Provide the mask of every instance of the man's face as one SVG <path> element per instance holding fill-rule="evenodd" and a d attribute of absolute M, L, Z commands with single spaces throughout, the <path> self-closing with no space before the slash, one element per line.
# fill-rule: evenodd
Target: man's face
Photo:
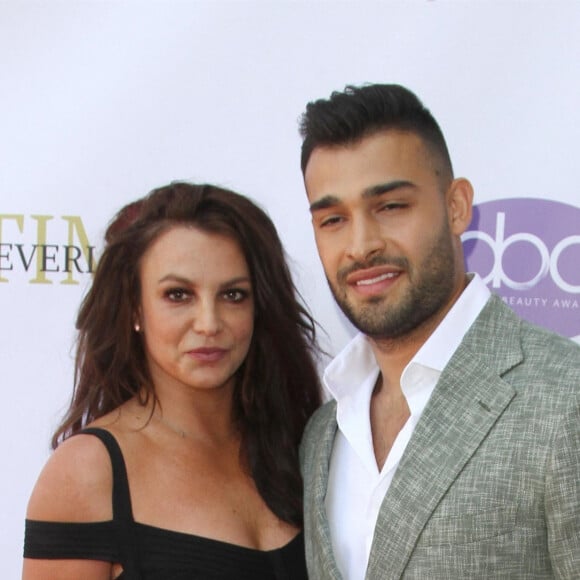
<path fill-rule="evenodd" d="M 456 219 L 458 213 L 465 212 L 467 202 L 470 218 L 471 200 L 461 193 L 456 195 L 454 183 L 443 183 L 436 160 L 417 135 L 398 131 L 383 131 L 346 146 L 320 147 L 313 151 L 305 171 L 305 183 L 310 204 L 317 247 L 333 295 L 346 316 L 359 330 L 375 339 L 389 339 L 402 337 L 431 322 L 437 324 L 463 289 L 464 275 L 458 236 L 469 223 L 469 218 Z"/>

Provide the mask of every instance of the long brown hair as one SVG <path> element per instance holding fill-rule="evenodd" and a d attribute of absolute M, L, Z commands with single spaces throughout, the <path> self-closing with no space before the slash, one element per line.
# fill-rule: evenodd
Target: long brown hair
<path fill-rule="evenodd" d="M 143 404 L 155 396 L 141 337 L 133 328 L 140 301 L 139 266 L 141 257 L 162 232 L 178 224 L 191 225 L 204 231 L 226 235 L 238 241 L 251 273 L 255 307 L 254 333 L 248 355 L 238 372 L 234 396 L 234 411 L 242 434 L 244 458 L 260 493 L 272 511 L 285 521 L 300 526 L 302 521 L 302 485 L 298 462 L 298 446 L 307 420 L 321 402 L 319 379 L 314 360 L 317 356 L 315 323 L 303 304 L 292 280 L 280 239 L 272 222 L 265 212 L 247 198 L 231 191 L 214 186 L 176 182 L 152 191 L 148 196 L 124 207 L 111 222 L 105 237 L 107 243 L 97 266 L 92 285 L 82 303 L 77 320 L 78 337 L 73 398 L 65 417 L 52 439 L 52 446 L 81 430 L 90 422 L 113 410 L 132 397 L 141 396 Z"/>

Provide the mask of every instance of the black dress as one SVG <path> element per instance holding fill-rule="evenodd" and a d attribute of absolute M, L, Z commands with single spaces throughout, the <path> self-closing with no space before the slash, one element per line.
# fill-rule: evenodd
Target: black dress
<path fill-rule="evenodd" d="M 307 580 L 303 535 L 299 534 L 284 547 L 269 551 L 261 551 L 207 538 L 163 529 L 135 522 L 132 515 L 131 502 L 125 464 L 120 448 L 115 439 L 108 431 L 92 428 L 82 432 L 97 436 L 105 445 L 110 455 L 113 469 L 113 520 L 93 523 L 64 523 L 26 520 L 24 557 L 40 559 L 90 559 L 121 563 L 124 571 L 118 578 L 124 580 Z"/>

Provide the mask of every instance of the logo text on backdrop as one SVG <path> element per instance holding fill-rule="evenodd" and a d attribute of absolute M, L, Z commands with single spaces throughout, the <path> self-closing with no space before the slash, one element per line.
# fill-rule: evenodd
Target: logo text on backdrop
<path fill-rule="evenodd" d="M 61 284 L 79 284 L 79 278 L 84 275 L 93 273 L 95 264 L 94 247 L 89 242 L 86 231 L 80 216 L 61 216 L 57 218 L 50 215 L 0 214 L 0 283 L 9 283 L 14 275 L 30 274 L 29 284 L 52 284 L 55 280 Z"/>

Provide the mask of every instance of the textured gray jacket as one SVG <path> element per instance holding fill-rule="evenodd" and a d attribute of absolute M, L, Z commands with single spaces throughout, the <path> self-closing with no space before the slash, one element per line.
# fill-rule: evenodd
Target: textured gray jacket
<path fill-rule="evenodd" d="M 492 297 L 447 365 L 407 447 L 379 513 L 366 576 L 370 580 L 438 580 L 493 579 L 530 580 L 555 578 L 580 579 L 580 346 L 520 320 L 498 297 Z M 336 431 L 336 404 L 330 401 L 315 414 L 306 429 L 301 450 L 305 490 L 305 527 L 307 560 L 311 580 L 341 579 L 332 551 L 324 500 L 328 479 L 329 459 Z"/>

